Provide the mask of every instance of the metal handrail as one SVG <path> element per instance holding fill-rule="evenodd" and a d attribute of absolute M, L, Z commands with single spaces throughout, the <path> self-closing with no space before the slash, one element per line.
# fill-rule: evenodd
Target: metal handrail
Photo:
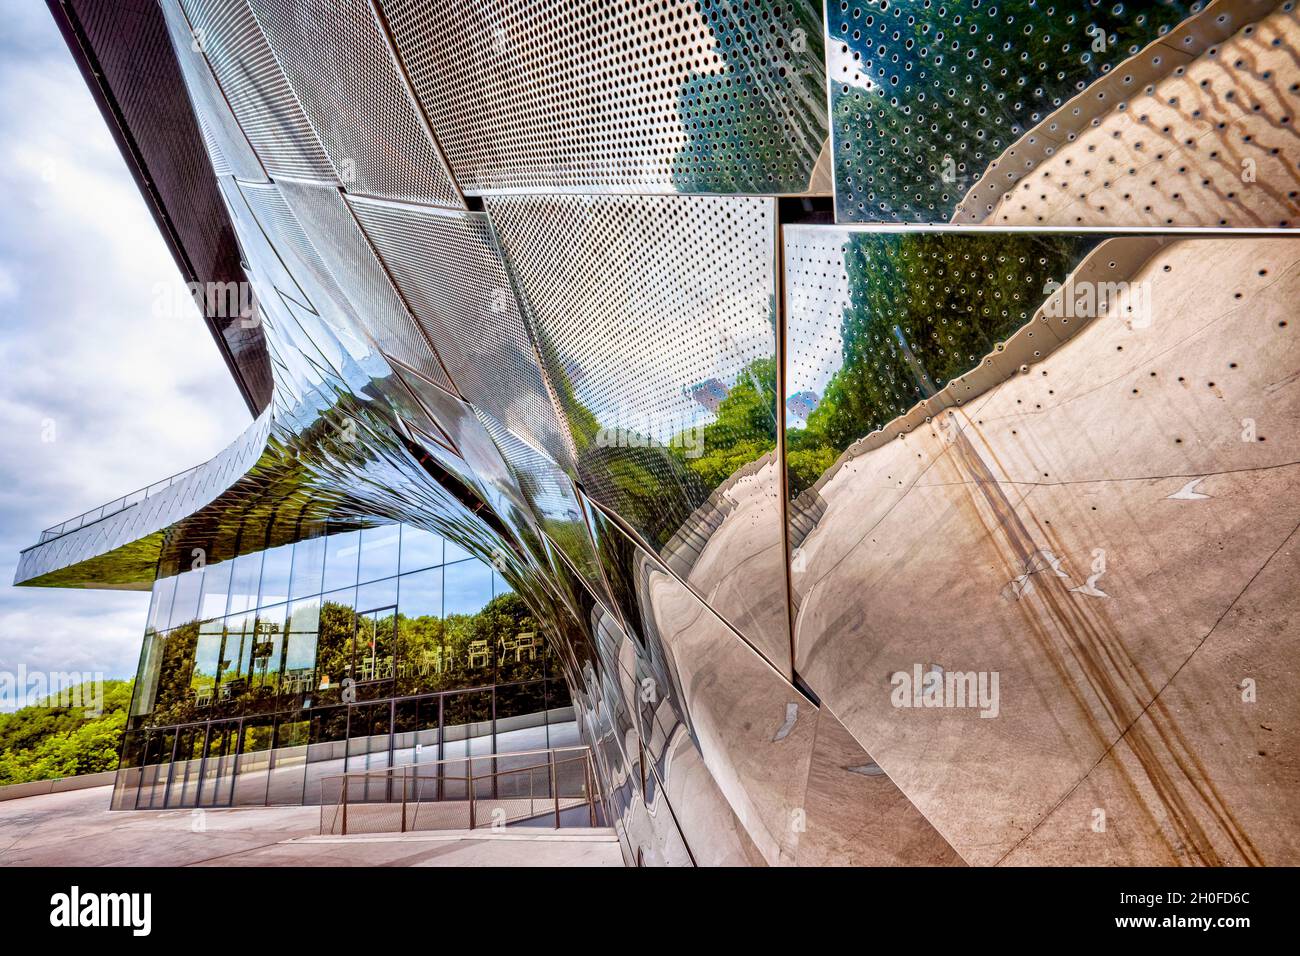
<path fill-rule="evenodd" d="M 360 801 L 367 806 L 400 803 L 399 832 L 407 832 L 410 819 L 409 808 L 428 804 L 462 802 L 459 798 L 445 797 L 445 786 L 438 786 L 439 796 L 429 799 L 423 798 L 417 785 L 414 801 L 409 798 L 410 782 L 426 778 L 444 785 L 448 782 L 465 782 L 465 800 L 468 804 L 469 829 L 476 829 L 478 805 L 477 784 L 492 779 L 495 793 L 497 779 L 514 774 L 529 773 L 530 791 L 528 798 L 531 809 L 536 797 L 532 790 L 533 771 L 547 770 L 549 795 L 556 829 L 563 827 L 560 789 L 557 767 L 562 764 L 583 763 L 583 793 L 588 810 L 588 825 L 597 825 L 597 801 L 604 802 L 595 784 L 596 778 L 591 750 L 585 746 L 578 746 L 443 758 L 425 763 L 328 775 L 321 778 L 322 798 L 319 833 L 326 833 L 326 812 L 334 810 L 327 832 L 335 833 L 335 821 L 339 820 L 341 835 L 348 834 L 351 782 L 365 780 L 367 792 L 372 779 L 387 780 L 382 799 Z M 546 761 L 522 767 L 495 769 L 498 760 L 544 754 Z M 473 769 L 475 760 L 491 760 L 494 768 L 486 773 L 476 774 Z M 442 771 L 445 764 L 464 764 L 466 769 L 464 774 L 448 774 Z M 331 791 L 330 781 L 338 781 L 338 800 L 328 804 L 324 796 Z M 395 780 L 400 780 L 400 800 L 393 797 Z M 573 757 L 557 759 L 557 754 L 574 753 Z"/>
<path fill-rule="evenodd" d="M 200 463 L 164 479 L 157 481 L 83 513 L 42 531 L 38 542 L 42 544 L 133 506 L 196 472 L 204 463 Z"/>

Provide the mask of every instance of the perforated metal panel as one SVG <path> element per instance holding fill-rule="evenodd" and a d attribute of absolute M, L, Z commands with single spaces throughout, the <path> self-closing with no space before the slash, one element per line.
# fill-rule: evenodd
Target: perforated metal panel
<path fill-rule="evenodd" d="M 363 367 L 376 374 L 367 358 L 373 351 L 372 343 L 451 391 L 451 386 L 432 352 L 402 304 L 337 190 L 331 188 L 284 182 L 274 185 L 240 185 L 240 190 L 279 257 L 258 262 L 268 281 L 316 314 L 328 327 L 326 335 Z M 344 376 L 358 388 L 357 368 L 342 368 Z M 335 354 L 335 365 L 345 361 L 343 354 Z"/>
<path fill-rule="evenodd" d="M 217 173 L 228 172 L 246 181 L 266 180 L 266 172 L 217 85 L 215 78 L 178 0 L 160 0 L 170 37 L 189 95 Z"/>
<path fill-rule="evenodd" d="M 1293 376 L 1300 352 L 1294 337 L 1294 266 L 1300 242 L 1284 236 L 971 230 L 886 232 L 877 228 L 806 226 L 785 230 L 789 393 L 800 413 L 787 432 L 796 668 L 917 806 L 972 864 L 996 861 L 1085 780 L 1179 670 L 1295 533 L 1294 516 L 1272 505 L 1276 492 L 1257 476 L 1295 458 L 1294 416 L 1273 383 Z M 870 688 L 872 675 L 948 674 L 968 667 L 1000 675 L 1001 686 L 1030 688 L 994 720 L 966 720 L 952 713 L 925 724 Z M 1184 718 L 1188 710 L 1154 707 L 1156 726 L 1129 738 L 1142 757 L 1127 768 L 1141 794 L 1199 779 L 1223 738 Z M 1228 841 L 1202 835 L 1200 810 L 1175 828 L 1189 855 L 1208 862 L 1239 853 Z M 1262 620 L 1287 620 L 1295 601 L 1280 579 L 1257 590 L 1251 604 Z M 1106 805 L 1162 811 L 1166 797 L 1114 795 Z M 955 782 L 950 764 L 975 751 L 987 773 Z M 1267 407 L 1276 433 L 1260 442 L 1247 409 Z M 1221 648 L 1251 641 L 1234 632 Z"/>
<path fill-rule="evenodd" d="M 743 574 L 773 594 L 783 582 L 778 477 L 775 465 L 775 200 L 725 196 L 491 196 L 485 202 L 541 348 L 549 382 L 568 420 L 584 491 L 627 521 L 674 569 L 702 592 L 720 596 L 720 611 L 775 662 L 789 660 L 786 615 L 779 603 L 742 609 L 727 593 L 743 555 L 749 559 Z"/>
<path fill-rule="evenodd" d="M 775 205 L 771 200 L 714 197 L 599 196 L 514 196 L 488 198 L 487 207 L 538 333 L 554 386 L 568 405 L 576 440 L 585 447 L 595 444 L 601 426 L 632 428 L 645 424 L 666 435 L 709 418 L 712 412 L 689 389 L 714 379 L 733 384 L 753 362 L 774 356 L 774 258 Z"/>
<path fill-rule="evenodd" d="M 826 133 L 820 2 L 759 0 L 620 0 L 500 0 L 472 5 L 446 0 L 386 0 L 382 4 L 400 54 L 460 185 L 469 193 L 552 188 L 621 189 L 643 191 L 789 193 L 806 191 Z"/>
<path fill-rule="evenodd" d="M 1146 150 L 1118 165 L 1094 144 L 1083 150 L 1071 147 L 1086 129 L 1124 120 L 1132 99 L 1194 69 L 1198 57 L 1279 5 L 1275 0 L 1238 0 L 1210 5 L 1172 0 L 1158 4 L 1045 4 L 1030 0 L 973 5 L 950 3 L 902 4 L 885 0 L 834 3 L 828 13 L 828 54 L 838 220 L 855 221 L 981 221 L 991 214 L 1001 195 L 1046 156 L 1072 156 L 1073 176 L 1072 193 L 1132 175 L 1134 185 L 1193 170 L 1189 186 L 1205 178 L 1194 173 L 1204 164 L 1214 165 L 1213 147 L 1196 150 L 1196 140 L 1215 130 L 1215 120 L 1190 110 L 1180 131 L 1160 119 L 1145 130 Z M 1220 197 L 1224 212 L 1214 215 L 1179 204 L 1178 187 L 1165 192 L 1168 204 L 1127 197 L 1145 216 L 1116 213 L 1085 218 L 1064 212 L 1021 220 L 1051 225 L 1103 224 L 1140 221 L 1151 224 L 1257 224 L 1235 197 Z M 1232 88 L 1245 78 L 1254 57 L 1206 62 L 1201 80 Z M 1256 103 L 1294 97 L 1296 92 L 1274 84 Z M 1217 119 L 1234 125 L 1251 115 L 1246 104 Z M 1253 138 L 1237 134 L 1233 154 Z M 1177 106 L 1177 93 L 1169 89 L 1162 99 Z M 1262 161 L 1267 151 L 1245 146 Z M 1128 204 L 1116 194 L 1111 208 Z"/>
<path fill-rule="evenodd" d="M 462 396 L 561 463 L 571 462 L 566 434 L 562 430 L 539 368 L 536 349 L 519 313 L 514 292 L 491 234 L 485 214 L 447 211 L 354 198 L 349 204 L 426 334 L 434 342 Z"/>
<path fill-rule="evenodd" d="M 350 192 L 457 207 L 463 205 L 394 61 L 392 53 L 366 0 L 250 0 L 250 5 L 340 180 Z"/>
<path fill-rule="evenodd" d="M 271 175 L 286 175 L 333 182 L 335 175 L 245 0 L 181 0 L 193 30 L 194 42 L 206 57 L 237 120 Z"/>

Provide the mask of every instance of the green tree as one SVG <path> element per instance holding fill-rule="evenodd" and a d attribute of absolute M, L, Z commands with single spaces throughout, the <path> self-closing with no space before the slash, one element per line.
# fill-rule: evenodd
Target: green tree
<path fill-rule="evenodd" d="M 114 770 L 117 766 L 122 733 L 125 726 L 133 687 L 133 681 L 104 681 L 102 689 L 102 711 L 98 714 L 89 713 L 83 706 L 61 706 L 55 698 L 0 716 L 0 785 L 35 781 Z M 93 700 L 93 690 L 81 685 L 64 699 L 83 700 L 82 693 Z"/>

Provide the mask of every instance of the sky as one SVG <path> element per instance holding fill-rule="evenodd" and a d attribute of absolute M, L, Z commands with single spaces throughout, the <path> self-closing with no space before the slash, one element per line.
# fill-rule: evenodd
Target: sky
<path fill-rule="evenodd" d="M 106 678 L 134 675 L 148 604 L 148 593 L 11 587 L 18 551 L 36 542 L 42 529 L 212 457 L 248 426 L 250 416 L 172 259 L 44 3 L 10 4 L 0 38 L 0 308 L 0 672 L 102 672 Z"/>

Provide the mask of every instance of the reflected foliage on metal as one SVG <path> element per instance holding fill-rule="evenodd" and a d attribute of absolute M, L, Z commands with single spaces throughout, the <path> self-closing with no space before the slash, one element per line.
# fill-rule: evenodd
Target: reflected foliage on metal
<path fill-rule="evenodd" d="M 1285 225 L 1294 219 L 1297 201 L 1271 190 L 1245 188 L 1261 163 L 1260 181 L 1284 182 L 1289 170 L 1276 159 L 1290 137 L 1284 130 L 1295 110 L 1296 88 L 1280 80 L 1292 67 L 1300 26 L 1293 4 L 1265 0 L 1201 3 L 1051 5 L 1028 0 L 970 6 L 954 3 L 905 4 L 870 0 L 832 5 L 826 21 L 838 221 L 978 222 L 1050 225 Z"/>
<path fill-rule="evenodd" d="M 1218 749 L 1224 730 L 1157 704 L 1162 690 L 1208 649 L 1261 662 L 1282 651 L 1217 627 L 1247 593 L 1261 627 L 1284 629 L 1297 603 L 1267 572 L 1286 565 L 1296 519 L 1274 499 L 1294 485 L 1299 413 L 1271 384 L 1294 376 L 1297 365 L 1292 316 L 1300 241 L 1287 238 L 936 233 L 891 235 L 842 228 L 792 230 L 786 235 L 790 329 L 788 391 L 812 411 L 789 433 L 791 578 L 796 607 L 795 669 L 965 860 L 986 865 L 1005 859 L 1155 859 L 1200 863 L 1255 862 L 1289 851 L 1266 822 L 1277 807 L 1253 787 L 1227 783 L 1237 761 Z M 1070 820 L 1057 806 L 1081 786 L 1110 814 L 1165 821 L 1102 839 L 1086 852 L 1069 848 Z M 1240 741 L 1252 734 L 1247 710 L 1227 717 L 1227 701 L 1217 712 Z M 1027 828 L 1036 830 L 1034 850 L 1019 846 Z M 1251 778 L 1276 779 L 1279 771 L 1263 766 Z M 1220 788 L 1213 809 L 1204 804 L 1209 786 Z M 974 759 L 980 773 L 952 773 Z"/>

